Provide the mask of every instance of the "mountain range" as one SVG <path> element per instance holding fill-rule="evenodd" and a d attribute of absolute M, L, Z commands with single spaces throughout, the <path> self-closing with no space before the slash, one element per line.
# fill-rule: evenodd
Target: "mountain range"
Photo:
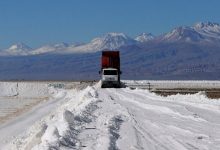
<path fill-rule="evenodd" d="M 101 51 L 108 49 L 109 50 L 119 49 L 121 53 L 122 70 L 123 72 L 122 79 L 185 79 L 183 80 L 193 79 L 202 80 L 200 79 L 216 80 L 220 80 L 220 26 L 218 23 L 206 22 L 196 23 L 194 26 L 182 26 L 174 29 L 167 33 L 157 36 L 153 35 L 150 33 L 143 33 L 133 38 L 121 33 L 108 33 L 100 37 L 95 38 L 88 43 L 72 44 L 62 43 L 51 45 L 47 45 L 34 49 L 24 43 L 20 43 L 13 45 L 9 48 L 0 51 L 0 79 L 5 80 L 77 80 L 86 80 L 99 79 L 97 72 L 99 72 Z"/>
<path fill-rule="evenodd" d="M 148 34 L 144 33 L 136 37 L 136 39 L 131 38 L 128 36 L 122 33 L 108 33 L 100 37 L 94 38 L 91 42 L 83 44 L 74 44 L 60 43 L 52 45 L 45 45 L 39 48 L 34 49 L 30 47 L 23 43 L 18 43 L 11 46 L 10 48 L 6 49 L 0 51 L 0 55 L 7 56 L 7 55 L 20 56 L 30 55 L 47 54 L 61 54 L 82 53 L 91 53 L 104 50 L 105 49 L 114 50 L 119 48 L 123 46 L 135 45 L 139 43 L 144 42 L 151 40 L 152 40 L 153 36 L 152 34 Z"/>

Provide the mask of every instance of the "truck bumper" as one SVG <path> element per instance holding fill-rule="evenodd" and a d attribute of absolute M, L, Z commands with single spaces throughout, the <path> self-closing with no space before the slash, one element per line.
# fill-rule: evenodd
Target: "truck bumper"
<path fill-rule="evenodd" d="M 101 88 L 120 88 L 120 82 L 118 81 L 102 81 L 101 84 Z"/>

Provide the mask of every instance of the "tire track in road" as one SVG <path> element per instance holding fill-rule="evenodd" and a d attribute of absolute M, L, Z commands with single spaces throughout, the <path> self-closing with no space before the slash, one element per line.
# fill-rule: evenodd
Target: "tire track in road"
<path fill-rule="evenodd" d="M 147 118 L 143 118 L 144 122 L 140 121 L 140 117 L 139 119 L 137 119 L 138 117 L 133 110 L 133 108 L 138 109 L 139 107 L 139 114 L 142 110 L 142 112 L 148 111 L 155 113 L 156 113 L 159 118 L 161 113 L 169 117 L 186 118 L 177 112 L 172 111 L 172 109 L 163 106 L 149 103 L 150 101 L 149 99 L 144 103 L 141 102 L 140 98 L 145 98 L 147 97 L 142 97 L 135 92 L 133 96 L 132 93 L 130 93 L 123 89 L 120 89 L 115 91 L 109 90 L 109 94 L 114 92 L 114 99 L 117 99 L 117 102 L 121 104 L 125 104 L 124 106 L 126 107 L 129 114 L 133 121 L 132 120 L 134 129 L 135 128 L 137 136 L 137 141 L 138 139 L 139 143 L 144 143 L 144 145 L 140 146 L 146 149 L 164 149 L 166 150 L 178 147 L 182 149 L 186 149 L 187 146 L 185 144 L 181 143 L 177 140 L 171 135 L 162 135 L 164 134 L 163 127 L 167 126 L 163 124 L 156 124 Z M 167 144 L 168 140 L 169 142 L 174 144 Z M 159 135 L 157 134 L 161 134 L 161 136 Z M 143 148 L 138 148 L 141 149 Z"/>
<path fill-rule="evenodd" d="M 169 150 L 160 140 L 156 140 L 158 139 L 150 132 L 144 128 L 142 126 L 136 118 L 136 117 L 132 112 L 129 107 L 123 106 L 123 105 L 119 103 L 120 105 L 126 109 L 128 114 L 129 114 L 130 121 L 132 124 L 134 131 L 135 129 L 135 134 L 137 142 L 137 144 L 136 148 L 141 150 L 144 149 L 150 149 L 155 150 L 159 148 L 160 149 Z M 132 103 L 131 100 L 127 100 L 131 97 L 126 97 L 127 94 L 123 93 L 121 95 L 120 90 L 120 89 L 113 92 L 110 88 L 108 91 L 108 92 L 114 100 L 118 103 L 118 101 L 127 101 Z M 143 109 L 147 109 L 140 104 L 142 103 L 134 103 L 136 107 L 136 104 Z M 115 94 L 112 94 L 113 93 Z M 156 143 L 158 144 L 155 144 Z"/>

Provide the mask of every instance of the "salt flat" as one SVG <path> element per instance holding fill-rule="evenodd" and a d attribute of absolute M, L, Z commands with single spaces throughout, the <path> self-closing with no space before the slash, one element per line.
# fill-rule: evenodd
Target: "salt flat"
<path fill-rule="evenodd" d="M 209 99 L 201 92 L 194 94 L 181 95 L 179 94 L 166 97 L 159 96 L 144 89 L 130 89 L 129 87 L 118 89 L 101 89 L 99 83 L 83 89 L 66 88 L 57 84 L 48 84 L 48 89 L 51 97 L 45 102 L 39 104 L 16 119 L 0 127 L 1 140 L 0 145 L 1 149 L 44 149 L 113 149 L 120 149 L 124 150 L 131 149 L 200 149 L 220 149 L 220 99 Z"/>

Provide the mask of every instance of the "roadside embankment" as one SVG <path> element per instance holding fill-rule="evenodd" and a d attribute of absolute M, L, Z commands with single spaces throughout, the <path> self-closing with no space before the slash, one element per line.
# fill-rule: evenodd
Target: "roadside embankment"
<path fill-rule="evenodd" d="M 33 82 L 0 82 L 0 97 L 7 97 L 28 98 L 45 98 L 49 96 L 49 92 L 47 83 Z"/>
<path fill-rule="evenodd" d="M 135 88 L 146 89 L 152 92 L 154 92 L 160 95 L 166 96 L 170 95 L 181 94 L 194 94 L 202 91 L 203 92 L 205 93 L 207 97 L 212 98 L 220 98 L 220 81 L 210 81 L 206 80 L 202 81 L 194 80 L 190 81 L 190 80 L 185 81 L 183 80 L 181 81 L 173 80 L 130 80 L 125 80 L 125 85 L 129 87 L 134 89 Z"/>
<path fill-rule="evenodd" d="M 76 89 L 80 90 L 85 88 L 89 85 L 92 85 L 96 82 L 61 82 L 53 81 L 55 82 L 47 81 L 28 81 L 24 82 L 20 81 L 21 82 L 11 81 L 5 81 L 0 82 L 0 124 L 15 118 L 26 112 L 41 103 L 45 102 L 48 100 L 52 101 L 56 98 L 53 98 L 53 93 L 54 91 L 50 89 L 58 88 L 67 89 Z"/>

